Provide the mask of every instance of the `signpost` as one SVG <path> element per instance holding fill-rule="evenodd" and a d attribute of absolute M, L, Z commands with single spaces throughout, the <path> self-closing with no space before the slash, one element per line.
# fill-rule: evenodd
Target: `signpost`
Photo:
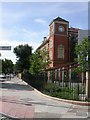
<path fill-rule="evenodd" d="M 0 46 L 0 50 L 11 50 L 11 46 Z"/>
<path fill-rule="evenodd" d="M 11 50 L 11 46 L 0 46 L 0 50 Z M 0 73 L 2 73 L 2 60 L 0 60 Z M 0 52 L 0 56 L 1 58 L 1 54 Z"/>

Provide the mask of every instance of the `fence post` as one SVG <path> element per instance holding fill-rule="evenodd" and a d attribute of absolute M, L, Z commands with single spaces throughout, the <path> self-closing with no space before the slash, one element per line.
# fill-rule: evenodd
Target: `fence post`
<path fill-rule="evenodd" d="M 62 87 L 64 87 L 64 66 L 62 69 Z"/>
<path fill-rule="evenodd" d="M 59 80 L 61 80 L 60 77 L 61 77 L 60 74 L 60 67 L 58 70 L 58 74 L 59 84 L 59 86 L 61 81 Z"/>
<path fill-rule="evenodd" d="M 87 99 L 90 99 L 90 71 L 89 69 L 86 73 L 86 95 Z"/>

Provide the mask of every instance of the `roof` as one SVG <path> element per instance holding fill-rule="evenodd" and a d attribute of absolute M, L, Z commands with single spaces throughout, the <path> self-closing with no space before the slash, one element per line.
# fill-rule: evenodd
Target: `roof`
<path fill-rule="evenodd" d="M 38 49 L 42 48 L 45 44 L 49 42 L 49 39 L 48 39 L 44 41 L 43 41 L 41 45 L 36 49 Z"/>
<path fill-rule="evenodd" d="M 74 28 L 72 27 L 68 29 L 72 31 L 77 31 L 81 29 L 77 28 Z"/>
<path fill-rule="evenodd" d="M 53 20 L 50 24 L 51 24 L 56 21 L 63 21 L 69 23 L 68 21 L 60 17 L 58 17 L 54 19 Z"/>
<path fill-rule="evenodd" d="M 69 32 L 74 32 L 75 33 L 76 32 L 77 34 L 80 29 L 78 28 L 71 28 L 73 27 L 69 28 Z"/>

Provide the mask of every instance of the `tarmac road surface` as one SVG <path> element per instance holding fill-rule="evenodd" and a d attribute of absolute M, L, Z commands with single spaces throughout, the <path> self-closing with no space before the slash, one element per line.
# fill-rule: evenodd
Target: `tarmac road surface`
<path fill-rule="evenodd" d="M 77 118 L 86 119 L 90 117 L 89 114 L 90 114 L 88 106 L 84 106 L 76 105 L 68 103 L 55 100 L 46 97 L 42 95 L 35 91 L 32 87 L 28 85 L 20 79 L 16 77 L 15 77 L 10 80 L 11 81 L 0 82 L 0 113 L 4 115 L 5 115 L 6 118 L 10 117 L 13 118 L 20 118 L 18 119 L 25 118 L 23 119 L 30 118 L 72 118 L 72 120 L 75 118 Z"/>

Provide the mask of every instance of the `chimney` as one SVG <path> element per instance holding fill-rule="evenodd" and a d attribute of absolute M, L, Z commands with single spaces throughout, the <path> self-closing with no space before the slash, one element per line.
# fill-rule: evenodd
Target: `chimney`
<path fill-rule="evenodd" d="M 48 40 L 47 39 L 47 37 L 44 37 L 44 41 Z"/>

